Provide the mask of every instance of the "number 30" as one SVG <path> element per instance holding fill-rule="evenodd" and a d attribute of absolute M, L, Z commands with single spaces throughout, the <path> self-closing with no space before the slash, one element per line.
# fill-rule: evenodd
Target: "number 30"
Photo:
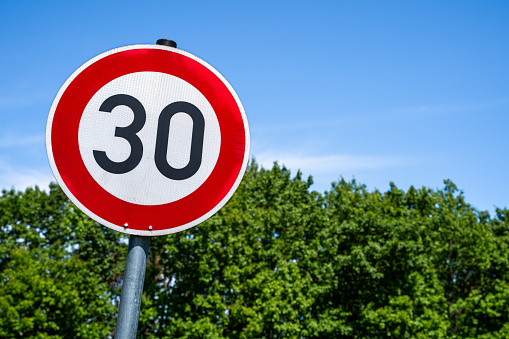
<path fill-rule="evenodd" d="M 195 174 L 201 166 L 205 123 L 202 112 L 195 106 L 191 103 L 179 101 L 170 104 L 163 109 L 159 117 L 158 122 L 154 160 L 157 168 L 161 174 L 170 179 L 177 180 L 183 180 L 189 178 Z M 99 109 L 100 111 L 111 113 L 114 108 L 118 106 L 126 106 L 130 108 L 134 114 L 134 120 L 129 126 L 123 127 L 116 127 L 115 132 L 115 136 L 126 140 L 130 143 L 131 152 L 129 156 L 126 160 L 119 162 L 115 162 L 108 158 L 105 151 L 95 150 L 93 152 L 94 157 L 99 166 L 109 173 L 120 174 L 126 173 L 134 169 L 140 163 L 143 153 L 143 144 L 137 134 L 143 127 L 146 121 L 146 113 L 142 104 L 134 97 L 124 94 L 118 94 L 110 97 L 104 101 Z M 172 117 L 178 113 L 184 113 L 190 116 L 193 121 L 192 139 L 191 143 L 190 158 L 188 163 L 185 167 L 178 169 L 171 166 L 167 160 L 167 149 L 169 137 L 169 129 Z"/>

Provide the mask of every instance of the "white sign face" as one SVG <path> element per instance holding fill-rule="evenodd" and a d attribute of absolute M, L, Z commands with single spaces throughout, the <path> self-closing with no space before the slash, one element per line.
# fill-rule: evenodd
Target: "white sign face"
<path fill-rule="evenodd" d="M 215 112 L 205 97 L 194 87 L 185 81 L 169 74 L 150 72 L 136 72 L 117 78 L 100 89 L 92 98 L 84 110 L 79 127 L 78 138 L 81 155 L 87 169 L 97 183 L 114 196 L 125 201 L 142 205 L 157 205 L 169 203 L 180 199 L 195 191 L 208 178 L 215 166 L 219 155 L 221 140 L 220 128 Z M 181 112 L 177 113 L 171 118 L 169 126 L 159 126 L 158 120 L 161 112 L 170 104 L 180 101 L 193 103 L 204 117 L 203 149 L 200 167 L 195 174 L 184 180 L 176 180 L 167 177 L 159 171 L 154 160 L 158 132 L 158 128 L 168 129 L 166 160 L 169 165 L 176 169 L 182 169 L 190 162 L 191 144 L 193 137 L 193 120 L 188 114 Z M 146 120 L 142 128 L 136 134 L 143 144 L 141 159 L 135 168 L 125 173 L 113 173 L 100 166 L 94 156 L 94 150 L 104 150 L 108 158 L 115 162 L 121 162 L 129 158 L 133 150 L 126 139 L 115 136 L 115 130 L 119 127 L 126 127 L 132 124 L 135 116 L 132 110 L 124 105 L 117 106 L 109 113 L 100 110 L 101 105 L 109 98 L 119 94 L 128 95 L 139 101 L 145 110 Z"/>
<path fill-rule="evenodd" d="M 244 110 L 234 90 L 218 72 L 202 60 L 186 52 L 171 47 L 155 45 L 134 45 L 115 49 L 97 56 L 80 67 L 62 86 L 51 108 L 47 129 L 47 146 L 50 163 L 58 183 L 73 202 L 85 213 L 103 225 L 125 233 L 150 236 L 174 233 L 196 225 L 210 217 L 226 203 L 239 185 L 247 165 L 249 153 L 249 131 Z"/>

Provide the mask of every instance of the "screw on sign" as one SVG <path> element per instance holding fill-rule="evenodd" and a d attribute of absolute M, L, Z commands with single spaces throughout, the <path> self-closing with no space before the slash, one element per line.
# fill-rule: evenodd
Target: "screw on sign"
<path fill-rule="evenodd" d="M 120 232 L 131 234 L 125 268 L 115 338 L 135 338 L 137 329 L 150 236 L 170 234 L 190 228 L 209 218 L 227 202 L 239 185 L 247 166 L 250 142 L 248 124 L 242 104 L 231 86 L 220 73 L 198 57 L 176 48 L 176 42 L 160 38 L 157 45 L 135 45 L 117 48 L 103 53 L 88 61 L 72 74 L 60 89 L 52 105 L 48 119 L 46 138 L 49 162 L 59 185 L 76 206 L 99 223 Z"/>
<path fill-rule="evenodd" d="M 47 128 L 47 150 L 52 169 L 59 184 L 72 201 L 89 216 L 103 225 L 124 233 L 148 236 L 174 233 L 196 225 L 211 216 L 225 204 L 240 183 L 248 161 L 249 147 L 249 130 L 244 110 L 234 90 L 216 70 L 196 56 L 173 47 L 158 45 L 134 45 L 110 50 L 88 61 L 70 76 L 58 93 L 51 108 Z"/>

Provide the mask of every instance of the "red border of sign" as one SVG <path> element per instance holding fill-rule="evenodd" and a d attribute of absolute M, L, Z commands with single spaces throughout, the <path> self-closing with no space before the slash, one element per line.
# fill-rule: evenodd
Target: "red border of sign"
<path fill-rule="evenodd" d="M 49 156 L 52 168 L 59 183 L 73 201 L 88 215 L 106 226 L 125 233 L 144 235 L 157 235 L 173 233 L 193 226 L 209 217 L 225 204 L 237 187 L 245 171 L 249 150 L 249 132 L 243 107 L 233 89 L 217 71 L 200 59 L 188 53 L 173 48 L 149 45 L 136 45 L 117 49 L 104 53 L 88 62 L 75 72 L 62 87 L 53 104 L 48 121 L 47 139 Z M 78 143 L 78 130 L 81 117 L 86 106 L 94 94 L 110 81 L 127 74 L 146 71 L 166 73 L 186 81 L 200 91 L 208 100 L 217 116 L 221 133 L 221 146 L 217 163 L 209 177 L 196 191 L 181 199 L 167 204 L 157 205 L 139 205 L 124 201 L 114 196 L 102 188 L 92 177 L 86 168 L 81 156 Z M 128 229 L 122 226 L 128 222 Z M 152 231 L 148 230 L 151 225 Z"/>

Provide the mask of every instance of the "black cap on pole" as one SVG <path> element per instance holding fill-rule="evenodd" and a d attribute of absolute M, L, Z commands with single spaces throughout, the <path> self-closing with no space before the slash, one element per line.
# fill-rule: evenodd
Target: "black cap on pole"
<path fill-rule="evenodd" d="M 172 47 L 176 48 L 177 47 L 177 43 L 172 40 L 166 39 L 158 39 L 157 42 L 158 45 L 163 45 Z"/>

